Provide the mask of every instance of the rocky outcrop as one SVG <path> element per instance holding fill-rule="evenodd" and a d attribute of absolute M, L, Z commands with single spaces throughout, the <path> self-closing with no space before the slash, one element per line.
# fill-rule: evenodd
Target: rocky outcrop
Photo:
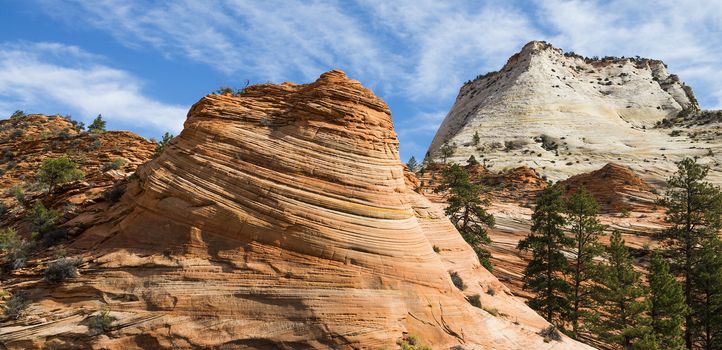
<path fill-rule="evenodd" d="M 117 182 L 130 176 L 142 164 L 150 160 L 157 144 L 130 132 L 122 131 L 110 131 L 99 134 L 94 134 L 78 131 L 70 119 L 65 117 L 34 114 L 0 121 L 0 189 L 0 205 L 3 209 L 0 218 L 0 227 L 16 227 L 21 235 L 29 235 L 22 222 L 27 210 L 9 190 L 14 187 L 23 190 L 26 206 L 36 201 L 42 201 L 45 206 L 56 209 L 62 213 L 65 218 L 70 218 L 83 206 L 102 199 L 102 194 Z M 36 182 L 37 173 L 43 160 L 57 157 L 66 155 L 76 163 L 85 175 L 81 180 L 62 185 L 50 194 Z"/>
<path fill-rule="evenodd" d="M 536 169 L 551 180 L 558 181 L 580 173 L 593 171 L 610 162 L 631 167 L 645 179 L 654 183 L 667 178 L 675 169 L 674 162 L 686 156 L 699 156 L 708 164 L 717 164 L 722 150 L 722 138 L 696 130 L 670 130 L 658 126 L 682 114 L 694 114 L 699 108 L 690 89 L 675 75 L 668 73 L 666 65 L 658 60 L 634 58 L 613 58 L 591 59 L 563 51 L 543 42 L 530 42 L 518 53 L 512 56 L 501 70 L 477 77 L 462 87 L 454 105 L 439 129 L 429 149 L 433 158 L 442 159 L 440 149 L 444 142 L 456 148 L 450 161 L 462 163 L 471 155 L 493 164 L 498 168 L 510 168 L 525 165 Z M 712 181 L 722 184 L 722 172 L 715 168 L 709 176 Z"/>
<path fill-rule="evenodd" d="M 207 95 L 191 108 L 183 131 L 159 157 L 141 168 L 118 203 L 104 211 L 92 207 L 66 225 L 93 222 L 68 249 L 84 259 L 80 277 L 57 287 L 29 278 L 17 278 L 7 287 L 14 292 L 24 289 L 32 303 L 28 312 L 34 321 L 4 324 L 0 339 L 9 348 L 181 349 L 220 348 L 332 348 L 339 349 L 392 347 L 404 336 L 414 334 L 424 343 L 440 349 L 456 346 L 466 349 L 588 349 L 570 339 L 547 343 L 536 333 L 548 324 L 511 294 L 479 264 L 474 253 L 439 210 L 408 187 L 417 181 L 405 172 L 398 155 L 398 144 L 387 105 L 371 92 L 339 71 L 330 71 L 311 84 L 258 85 L 247 88 L 242 95 Z M 89 331 L 89 316 L 105 306 L 116 320 L 104 335 Z M 457 271 L 467 286 L 463 292 L 453 285 L 449 273 Z M 482 308 L 471 306 L 466 297 L 478 294 Z"/>
<path fill-rule="evenodd" d="M 638 212 L 649 212 L 656 210 L 655 205 L 657 198 L 650 186 L 629 168 L 613 163 L 609 163 L 602 168 L 593 172 L 576 175 L 559 183 L 569 196 L 584 187 L 597 201 L 603 211 L 610 213 L 616 213 L 633 211 Z"/>

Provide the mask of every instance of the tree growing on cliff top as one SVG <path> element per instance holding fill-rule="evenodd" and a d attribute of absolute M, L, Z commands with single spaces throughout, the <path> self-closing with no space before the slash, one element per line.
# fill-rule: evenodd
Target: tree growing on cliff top
<path fill-rule="evenodd" d="M 662 203 L 667 209 L 666 218 L 669 228 L 659 233 L 667 246 L 666 255 L 670 257 L 672 271 L 683 279 L 685 302 L 692 311 L 685 317 L 685 344 L 688 349 L 693 348 L 696 335 L 694 301 L 694 296 L 698 292 L 694 282 L 694 275 L 700 264 L 704 247 L 719 233 L 722 226 L 722 195 L 719 188 L 704 181 L 710 168 L 699 164 L 694 158 L 686 158 L 677 164 L 678 170 L 668 181 L 669 188 Z"/>
<path fill-rule="evenodd" d="M 48 194 L 52 193 L 56 186 L 67 182 L 77 180 L 84 177 L 84 173 L 79 169 L 77 164 L 71 160 L 68 156 L 64 155 L 57 158 L 48 158 L 42 161 L 37 177 L 40 182 L 48 187 Z"/>
<path fill-rule="evenodd" d="M 495 218 L 484 209 L 490 204 L 490 200 L 484 197 L 482 185 L 472 183 L 468 172 L 456 163 L 443 170 L 443 180 L 433 191 L 437 193 L 447 192 L 447 205 L 445 212 L 461 235 L 475 250 L 483 266 L 490 270 L 491 266 L 488 252 L 480 246 L 491 242 L 486 229 L 495 226 Z"/>
<path fill-rule="evenodd" d="M 528 302 L 529 306 L 538 311 L 551 323 L 561 325 L 565 315 L 569 313 L 569 302 L 566 296 L 570 290 L 570 286 L 563 276 L 564 272 L 568 270 L 568 262 L 562 251 L 572 243 L 571 239 L 565 236 L 563 229 L 566 224 L 566 219 L 562 214 L 565 208 L 561 190 L 559 185 L 553 185 L 541 192 L 537 199 L 532 219 L 531 234 L 519 242 L 517 248 L 523 251 L 531 251 L 532 257 L 524 271 L 523 275 L 524 289 L 534 292 L 535 296 Z"/>
<path fill-rule="evenodd" d="M 99 114 L 87 128 L 90 133 L 95 133 L 97 134 L 106 132 L 106 122 L 102 119 L 102 115 Z"/>

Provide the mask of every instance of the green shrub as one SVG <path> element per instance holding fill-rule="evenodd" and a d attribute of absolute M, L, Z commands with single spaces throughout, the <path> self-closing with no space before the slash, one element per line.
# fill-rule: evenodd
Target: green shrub
<path fill-rule="evenodd" d="M 542 329 L 538 334 L 545 338 L 545 342 L 548 342 L 548 340 L 561 341 L 561 335 L 557 328 L 553 325 L 551 325 L 546 328 Z"/>
<path fill-rule="evenodd" d="M 121 168 L 125 165 L 126 161 L 122 158 L 118 157 L 112 159 L 112 161 L 108 162 L 103 165 L 103 171 L 113 170 L 117 170 Z"/>
<path fill-rule="evenodd" d="M 464 283 L 458 272 L 454 271 L 449 271 L 450 277 L 452 281 L 453 284 L 460 290 L 465 290 L 467 286 Z"/>
<path fill-rule="evenodd" d="M 467 298 L 470 304 L 478 308 L 481 308 L 480 294 L 474 294 L 476 295 L 472 295 Z"/>
<path fill-rule="evenodd" d="M 22 118 L 26 116 L 25 112 L 21 110 L 16 110 L 10 117 L 10 119 L 16 120 Z"/>
<path fill-rule="evenodd" d="M 88 327 L 96 332 L 101 333 L 106 333 L 111 329 L 112 323 L 116 318 L 110 315 L 110 311 L 108 307 L 103 307 L 98 314 L 90 317 L 88 321 Z"/>
<path fill-rule="evenodd" d="M 7 301 L 4 306 L 4 313 L 6 317 L 12 320 L 16 320 L 21 319 L 28 305 L 28 303 L 25 298 L 22 294 L 17 293 L 12 296 L 12 298 Z"/>
<path fill-rule="evenodd" d="M 33 242 L 27 242 L 19 238 L 16 234 L 15 230 L 8 228 L 7 229 L 0 231 L 0 249 L 6 253 L 3 257 L 2 263 L 8 270 L 12 270 L 24 267 L 27 261 L 27 257 L 34 248 L 35 246 Z"/>
<path fill-rule="evenodd" d="M 8 190 L 8 194 L 14 198 L 15 198 L 18 203 L 22 205 L 26 204 L 25 203 L 25 193 L 22 187 L 20 186 L 14 186 Z"/>
<path fill-rule="evenodd" d="M 491 296 L 495 296 L 496 292 L 494 288 L 490 286 L 487 290 L 487 294 Z"/>
<path fill-rule="evenodd" d="M 44 273 L 45 280 L 50 283 L 57 284 L 64 282 L 69 279 L 76 278 L 78 275 L 77 267 L 83 262 L 79 259 L 73 259 L 64 257 L 59 259 L 58 259 L 49 264 Z"/>
<path fill-rule="evenodd" d="M 55 224 L 60 214 L 55 210 L 46 208 L 39 200 L 28 213 L 27 220 L 30 222 L 32 231 L 37 233 L 41 238 L 46 233 L 55 229 Z"/>
<path fill-rule="evenodd" d="M 65 155 L 57 158 L 49 158 L 42 161 L 38 174 L 38 179 L 40 182 L 48 187 L 48 194 L 52 193 L 56 186 L 67 182 L 77 180 L 84 177 L 84 173 L 79 169 L 77 164 L 71 160 L 68 156 Z"/>

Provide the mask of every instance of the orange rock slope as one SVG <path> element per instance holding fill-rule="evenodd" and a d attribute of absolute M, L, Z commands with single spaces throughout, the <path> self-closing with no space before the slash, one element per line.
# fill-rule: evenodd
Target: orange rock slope
<path fill-rule="evenodd" d="M 4 324 L 0 338 L 9 348 L 181 349 L 308 348 L 393 348 L 400 338 L 412 334 L 437 349 L 588 349 L 585 345 L 566 339 L 547 343 L 536 333 L 547 324 L 480 266 L 473 252 L 438 209 L 408 188 L 388 107 L 371 92 L 339 71 L 330 71 L 309 85 L 253 85 L 240 95 L 208 95 L 191 108 L 183 131 L 162 155 L 139 170 L 139 178 L 130 182 L 122 199 L 106 211 L 92 210 L 75 220 L 96 223 L 77 238 L 70 251 L 85 256 L 80 277 L 55 288 L 38 281 L 17 281 L 11 290 L 26 289 L 32 302 L 28 313 L 38 315 L 34 324 Z M 116 319 L 108 333 L 98 336 L 88 331 L 87 316 L 107 305 Z M 463 293 L 453 285 L 448 272 L 458 272 L 467 286 Z M 482 308 L 471 306 L 465 296 L 479 294 Z"/>
<path fill-rule="evenodd" d="M 129 176 L 135 171 L 138 166 L 150 160 L 156 148 L 156 144 L 130 132 L 122 131 L 110 131 L 98 134 L 77 131 L 69 119 L 64 117 L 33 114 L 0 121 L 0 189 L 0 204 L 4 209 L 0 216 L 0 227 L 14 227 L 23 235 L 29 234 L 23 224 L 27 209 L 7 190 L 15 187 L 23 189 L 26 204 L 41 200 L 45 206 L 59 210 L 65 217 L 72 217 L 84 205 L 94 202 L 109 188 L 116 182 Z M 36 177 L 43 160 L 65 155 L 76 162 L 85 175 L 82 179 L 59 186 L 49 197 L 46 190 L 38 184 Z"/>

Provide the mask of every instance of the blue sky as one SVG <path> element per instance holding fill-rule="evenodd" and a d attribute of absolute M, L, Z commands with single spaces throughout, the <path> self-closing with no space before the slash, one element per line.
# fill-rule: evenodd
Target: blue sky
<path fill-rule="evenodd" d="M 704 108 L 722 108 L 722 0 L 631 1 L 429 1 L 425 0 L 291 1 L 113 1 L 0 0 L 0 115 L 8 115 L 18 108 L 27 112 L 71 114 L 74 118 L 88 122 L 100 112 L 114 129 L 128 129 L 147 137 L 158 137 L 165 130 L 180 131 L 188 108 L 204 95 L 223 85 L 241 87 L 248 79 L 251 83 L 292 81 L 300 83 L 314 81 L 321 73 L 337 67 L 372 89 L 390 105 L 401 144 L 401 156 L 405 161 L 411 154 L 421 159 L 437 128 L 452 105 L 461 84 L 481 73 L 498 69 L 529 40 L 545 40 L 565 50 L 589 56 L 641 56 L 662 59 L 693 88 Z"/>

